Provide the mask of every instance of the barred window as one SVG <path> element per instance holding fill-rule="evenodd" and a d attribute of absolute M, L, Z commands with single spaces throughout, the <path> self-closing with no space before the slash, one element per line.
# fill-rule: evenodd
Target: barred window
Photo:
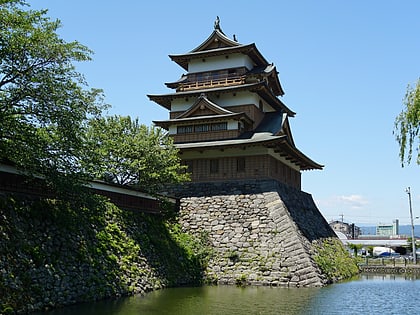
<path fill-rule="evenodd" d="M 179 134 L 188 133 L 192 133 L 193 131 L 193 126 L 191 125 L 187 125 L 189 126 L 178 126 L 177 129 L 177 133 Z"/>
<path fill-rule="evenodd" d="M 227 130 L 227 122 L 223 122 L 221 123 L 217 123 L 211 124 L 211 130 L 214 131 Z"/>
<path fill-rule="evenodd" d="M 207 124 L 202 124 L 204 125 L 198 125 L 194 126 L 195 128 L 194 127 L 195 132 L 205 132 L 209 131 L 209 125 Z"/>
<path fill-rule="evenodd" d="M 177 133 L 180 134 L 190 133 L 197 132 L 219 131 L 227 130 L 227 122 L 222 122 L 220 123 L 205 124 L 195 125 L 177 126 Z"/>

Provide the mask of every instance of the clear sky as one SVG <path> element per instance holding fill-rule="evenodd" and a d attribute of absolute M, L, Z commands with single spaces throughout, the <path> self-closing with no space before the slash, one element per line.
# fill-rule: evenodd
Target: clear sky
<path fill-rule="evenodd" d="M 220 17 L 220 25 L 225 34 L 232 39 L 234 33 L 241 44 L 255 43 L 266 59 L 276 65 L 285 94 L 281 100 L 298 115 L 290 119 L 295 145 L 307 155 L 326 167 L 321 171 L 305 171 L 302 176 L 302 188 L 313 196 L 321 212 L 328 221 L 343 217 L 346 222 L 360 224 L 390 223 L 397 217 L 402 225 L 410 223 L 408 196 L 404 189 L 411 187 L 414 216 L 420 216 L 420 167 L 413 162 L 410 166 L 402 168 L 398 156 L 398 146 L 393 135 L 394 119 L 403 108 L 403 100 L 408 84 L 414 85 L 420 75 L 420 1 L 355 0 L 351 1 L 233 1 L 221 0 L 203 1 L 71 0 L 29 0 L 33 8 L 47 8 L 49 17 L 61 19 L 63 26 L 59 32 L 66 41 L 76 40 L 94 50 L 93 61 L 77 65 L 78 70 L 84 74 L 90 86 L 104 89 L 107 103 L 112 105 L 109 114 L 129 115 L 150 126 L 153 120 L 168 119 L 168 112 L 147 98 L 146 94 L 160 94 L 172 92 L 164 84 L 178 79 L 185 71 L 169 59 L 168 55 L 188 52 L 203 42 L 212 32 L 216 16 Z"/>

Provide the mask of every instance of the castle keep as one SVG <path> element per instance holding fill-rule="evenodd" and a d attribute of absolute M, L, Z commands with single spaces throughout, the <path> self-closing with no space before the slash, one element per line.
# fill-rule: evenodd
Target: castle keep
<path fill-rule="evenodd" d="M 174 93 L 159 95 L 149 95 L 149 98 L 170 111 L 170 119 L 162 121 L 154 121 L 156 125 L 168 130 L 181 152 L 182 159 L 188 167 L 194 182 L 199 182 L 242 179 L 270 178 L 300 189 L 302 170 L 321 169 L 321 165 L 313 161 L 298 150 L 294 143 L 289 124 L 289 118 L 296 114 L 277 97 L 284 95 L 275 66 L 267 61 L 254 44 L 243 45 L 225 35 L 216 20 L 214 31 L 202 44 L 188 53 L 179 55 L 170 55 L 171 59 L 187 71 L 178 81 L 165 84 L 170 88 L 175 89 Z"/>
<path fill-rule="evenodd" d="M 191 182 L 175 188 L 175 193 L 181 198 L 180 219 L 184 228 L 194 233 L 208 233 L 210 241 L 215 249 L 215 255 L 209 265 L 206 275 L 219 282 L 231 283 L 240 278 L 255 283 L 301 286 L 324 285 L 325 279 L 313 259 L 312 241 L 334 236 L 332 231 L 317 209 L 310 195 L 301 191 L 301 172 L 305 170 L 321 170 L 323 166 L 312 160 L 297 148 L 292 137 L 289 120 L 296 114 L 279 99 L 284 94 L 275 65 L 267 61 L 254 44 L 240 44 L 235 37 L 229 39 L 222 30 L 218 18 L 212 32 L 206 40 L 188 53 L 168 56 L 186 71 L 179 80 L 165 84 L 174 92 L 161 95 L 147 95 L 151 100 L 169 110 L 169 119 L 153 122 L 158 126 L 167 130 L 179 150 L 182 161 L 187 166 L 192 178 Z"/>

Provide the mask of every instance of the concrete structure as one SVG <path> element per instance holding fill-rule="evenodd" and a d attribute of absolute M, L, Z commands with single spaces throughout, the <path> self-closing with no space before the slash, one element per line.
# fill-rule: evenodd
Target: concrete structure
<path fill-rule="evenodd" d="M 353 239 L 358 238 L 361 233 L 361 229 L 357 226 L 355 224 L 351 224 L 341 221 L 336 221 L 338 220 L 334 221 L 331 221 L 329 224 L 339 237 L 341 239 L 340 235 L 344 235 L 346 239 Z"/>
<path fill-rule="evenodd" d="M 385 236 L 399 235 L 399 221 L 398 219 L 394 219 L 392 224 L 388 224 L 380 223 L 376 226 L 376 235 Z"/>

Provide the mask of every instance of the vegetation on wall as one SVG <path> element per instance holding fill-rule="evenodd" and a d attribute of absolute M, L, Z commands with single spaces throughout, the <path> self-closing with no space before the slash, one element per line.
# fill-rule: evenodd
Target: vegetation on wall
<path fill-rule="evenodd" d="M 329 282 L 334 282 L 354 276 L 360 271 L 355 260 L 351 258 L 348 252 L 347 252 L 338 238 L 326 238 L 328 239 L 318 240 L 313 242 L 313 245 L 316 252 L 314 256 L 314 259 L 318 266 L 326 277 Z"/>
<path fill-rule="evenodd" d="M 0 254 L 0 313 L 45 309 L 85 301 L 92 301 L 106 298 L 145 292 L 162 287 L 201 283 L 207 252 L 202 239 L 195 238 L 181 231 L 176 225 L 164 221 L 160 216 L 147 214 L 135 211 L 124 211 L 99 197 L 92 197 L 86 207 L 74 209 L 69 202 L 50 199 L 40 200 L 28 200 L 9 197 L 0 199 Z"/>

